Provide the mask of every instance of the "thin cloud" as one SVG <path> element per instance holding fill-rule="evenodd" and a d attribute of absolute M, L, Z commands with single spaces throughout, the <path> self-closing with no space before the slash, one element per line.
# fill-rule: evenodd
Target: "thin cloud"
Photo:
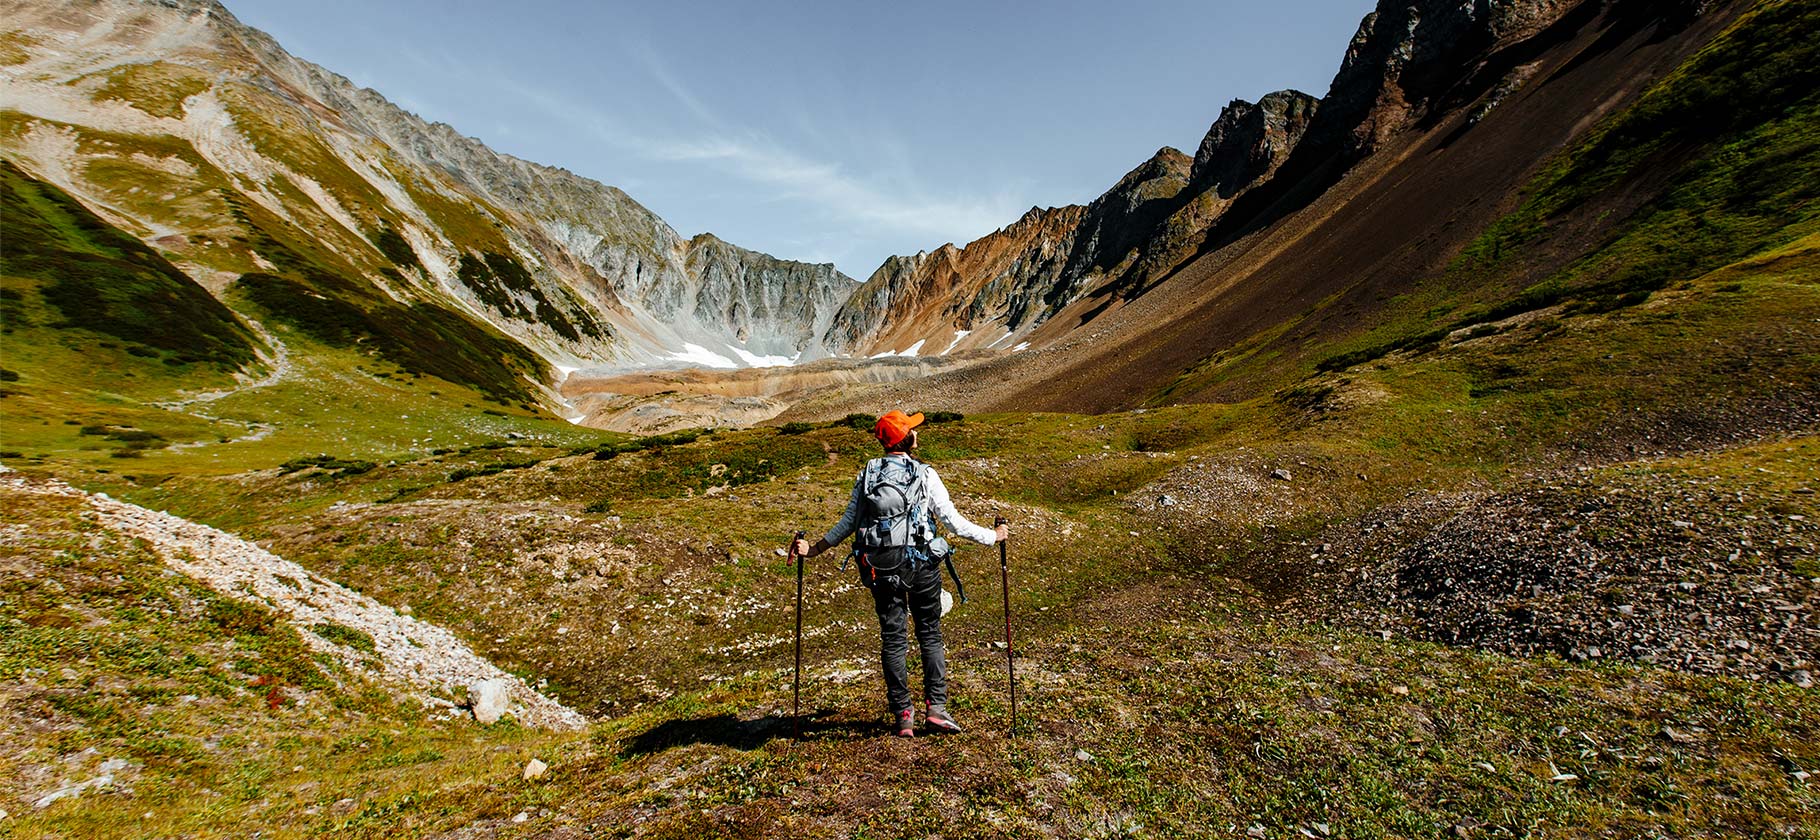
<path fill-rule="evenodd" d="M 640 43 L 632 46 L 630 51 L 639 57 L 648 73 L 687 110 L 703 121 L 716 126 L 721 125 L 718 117 L 675 76 L 657 53 L 646 44 Z"/>
<path fill-rule="evenodd" d="M 896 177 L 870 177 L 851 172 L 837 163 L 813 159 L 789 149 L 760 133 L 725 130 L 723 121 L 675 79 L 660 77 L 661 63 L 652 61 L 653 76 L 686 108 L 714 129 L 702 135 L 663 138 L 626 130 L 625 123 L 591 104 L 573 100 L 545 88 L 523 85 L 501 75 L 493 79 L 517 99 L 602 141 L 653 162 L 706 164 L 740 181 L 765 187 L 779 201 L 791 200 L 812 204 L 829 220 L 858 228 L 850 234 L 915 236 L 919 240 L 964 242 L 1007 224 L 1022 208 L 1011 194 L 931 196 L 900 172 Z"/>
<path fill-rule="evenodd" d="M 822 206 L 830 216 L 857 221 L 880 231 L 908 232 L 961 242 L 1006 224 L 1017 204 L 1008 196 L 963 196 L 946 198 L 882 189 L 864 178 L 847 173 L 837 164 L 807 159 L 761 138 L 712 137 L 707 139 L 671 144 L 656 150 L 657 158 L 668 161 L 698 161 L 710 163 L 739 178 L 779 190 L 780 197 L 804 200 Z"/>

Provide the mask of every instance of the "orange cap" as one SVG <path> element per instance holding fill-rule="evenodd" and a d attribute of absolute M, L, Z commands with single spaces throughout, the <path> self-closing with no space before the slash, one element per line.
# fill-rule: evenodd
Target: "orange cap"
<path fill-rule="evenodd" d="M 888 447 L 900 443 L 912 429 L 924 422 L 924 414 L 905 415 L 902 411 L 892 410 L 879 418 L 875 426 L 875 435 L 882 444 Z"/>

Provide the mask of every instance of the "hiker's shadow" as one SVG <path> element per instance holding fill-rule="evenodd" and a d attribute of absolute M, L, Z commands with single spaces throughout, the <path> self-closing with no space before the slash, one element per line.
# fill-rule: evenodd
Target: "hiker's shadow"
<path fill-rule="evenodd" d="M 791 716 L 769 715 L 748 721 L 741 720 L 730 713 L 707 717 L 666 721 L 631 739 L 621 750 L 622 759 L 653 754 L 677 747 L 695 744 L 711 744 L 742 750 L 753 750 L 775 739 L 790 739 L 795 731 Z M 833 740 L 850 740 L 863 737 L 872 729 L 862 722 L 849 719 L 831 719 L 831 712 L 817 712 L 803 716 L 800 732 L 804 741 Z"/>

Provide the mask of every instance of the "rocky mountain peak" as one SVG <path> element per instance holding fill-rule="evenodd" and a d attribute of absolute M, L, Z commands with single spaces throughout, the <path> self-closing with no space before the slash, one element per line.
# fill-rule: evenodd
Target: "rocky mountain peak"
<path fill-rule="evenodd" d="M 1339 141 L 1349 156 L 1362 156 L 1426 109 L 1446 88 L 1467 76 L 1470 65 L 1496 44 L 1531 35 L 1560 18 L 1565 11 L 1580 4 L 1577 0 L 1381 0 L 1376 10 L 1364 16 L 1311 130 L 1325 142 Z"/>
<path fill-rule="evenodd" d="M 1205 136 L 1193 160 L 1191 180 L 1199 187 L 1212 189 L 1222 199 L 1230 199 L 1239 191 L 1266 176 L 1281 163 L 1300 140 L 1319 105 L 1319 99 L 1295 90 L 1282 90 L 1265 95 L 1256 104 L 1237 98 L 1225 107 Z"/>

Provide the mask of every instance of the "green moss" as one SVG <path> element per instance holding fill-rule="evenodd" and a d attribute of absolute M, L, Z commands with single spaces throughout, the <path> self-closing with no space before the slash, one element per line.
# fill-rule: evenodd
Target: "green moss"
<path fill-rule="evenodd" d="M 62 315 L 61 328 L 76 328 L 162 351 L 178 363 L 211 363 L 224 368 L 238 368 L 254 360 L 253 336 L 222 303 L 146 245 L 112 227 L 57 187 L 34 179 L 9 161 L 0 161 L 0 205 L 6 219 L 6 247 L 0 251 L 0 272 L 10 278 L 31 278 L 36 295 Z M 11 308 L 20 309 L 29 296 L 25 289 L 8 284 Z"/>
<path fill-rule="evenodd" d="M 458 267 L 458 279 L 488 306 L 506 317 L 546 326 L 569 340 L 579 340 L 584 334 L 597 339 L 606 339 L 607 331 L 588 311 L 587 307 L 564 290 L 567 311 L 555 306 L 536 283 L 530 273 L 516 258 L 488 251 L 483 255 L 463 254 Z M 519 296 L 529 297 L 535 309 L 528 308 Z"/>
<path fill-rule="evenodd" d="M 94 96 L 96 100 L 121 100 L 153 116 L 180 119 L 184 116 L 183 102 L 189 97 L 208 89 L 212 83 L 210 75 L 198 69 L 164 62 L 129 64 L 112 70 Z"/>
<path fill-rule="evenodd" d="M 383 226 L 374 236 L 374 245 L 399 268 L 412 269 L 422 274 L 423 268 L 414 251 L 406 240 L 391 226 Z"/>
<path fill-rule="evenodd" d="M 324 639 L 371 655 L 376 653 L 376 642 L 371 635 L 363 631 L 332 622 L 321 622 L 311 628 L 314 633 Z"/>

